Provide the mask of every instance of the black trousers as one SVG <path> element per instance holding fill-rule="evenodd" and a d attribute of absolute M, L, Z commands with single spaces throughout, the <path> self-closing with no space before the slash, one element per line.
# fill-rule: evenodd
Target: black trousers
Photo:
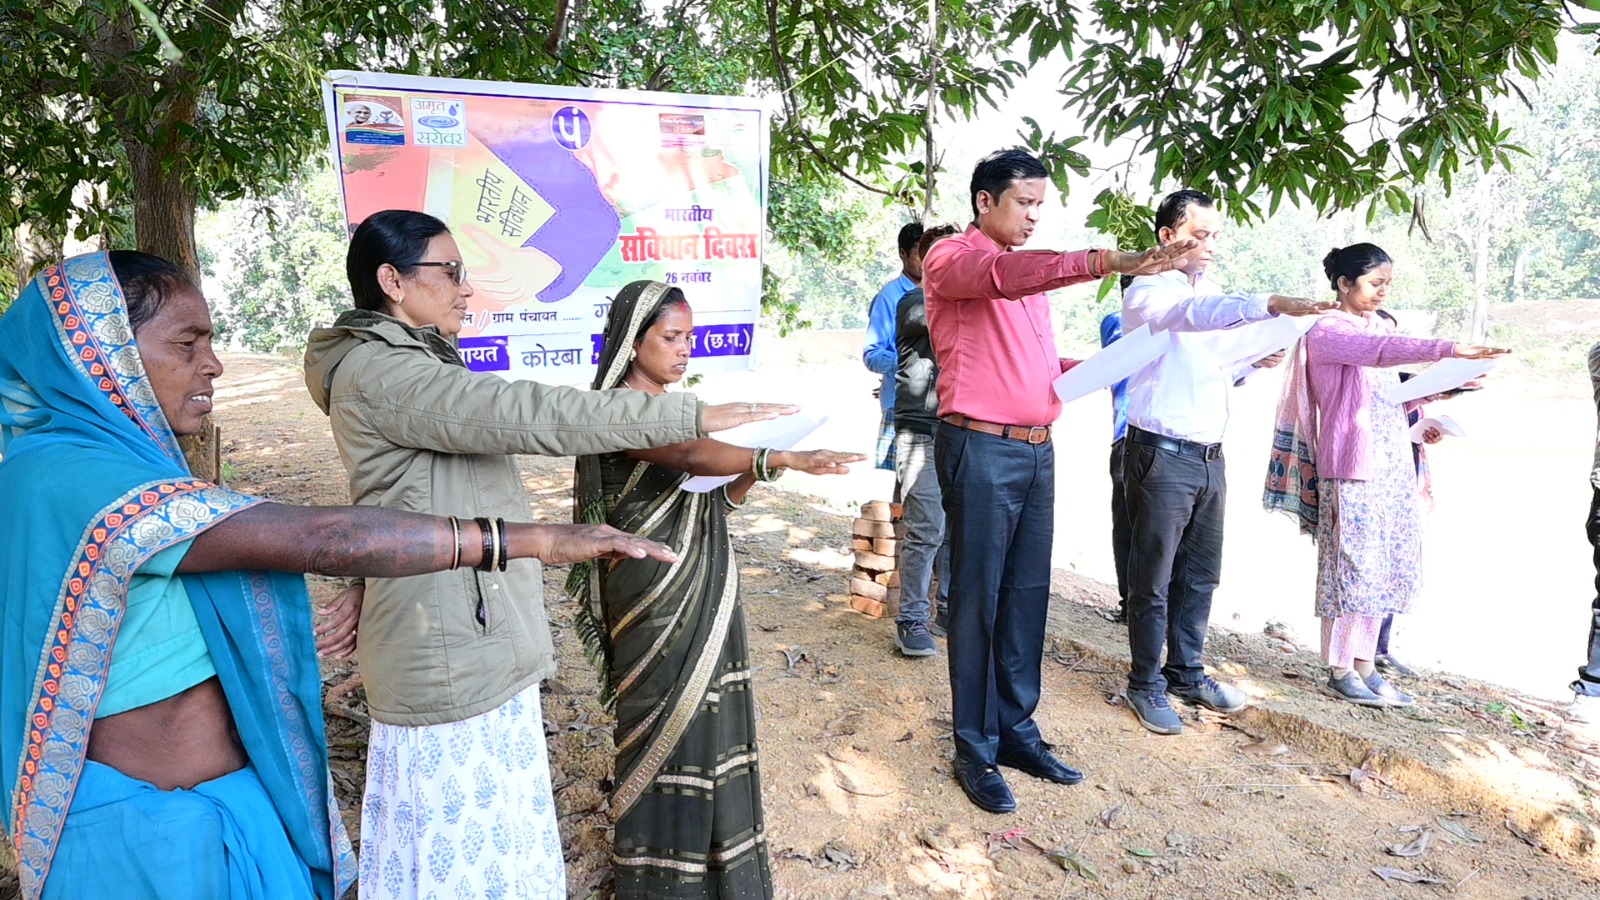
<path fill-rule="evenodd" d="M 1130 434 L 1124 453 L 1124 484 L 1130 525 L 1128 618 L 1131 664 L 1128 687 L 1135 690 L 1163 690 L 1169 686 L 1193 686 L 1203 679 L 1202 657 L 1213 594 L 1220 580 L 1226 488 L 1224 462 L 1220 455 L 1211 459 L 1136 442 Z"/>
<path fill-rule="evenodd" d="M 1112 482 L 1111 507 L 1112 519 L 1112 541 L 1120 611 L 1126 617 L 1128 605 L 1128 557 L 1131 538 L 1131 528 L 1128 511 L 1123 471 L 1123 462 L 1125 439 L 1118 439 L 1111 445 L 1110 460 L 1110 474 Z"/>
<path fill-rule="evenodd" d="M 1600 488 L 1595 488 L 1586 522 L 1586 535 L 1593 548 L 1593 560 L 1596 571 L 1595 587 L 1596 596 L 1592 603 L 1592 615 L 1586 664 L 1579 669 L 1579 678 L 1570 685 L 1575 692 L 1589 696 L 1600 696 Z"/>

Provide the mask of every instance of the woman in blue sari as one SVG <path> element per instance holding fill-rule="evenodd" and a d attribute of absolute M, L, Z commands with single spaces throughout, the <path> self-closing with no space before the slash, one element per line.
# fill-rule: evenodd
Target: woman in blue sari
<path fill-rule="evenodd" d="M 345 892 L 355 867 L 329 779 L 309 603 L 300 573 L 399 576 L 529 557 L 559 564 L 594 557 L 674 558 L 665 547 L 615 531 L 432 517 L 375 508 L 300 508 L 269 503 L 194 479 L 175 438 L 199 430 L 222 366 L 211 350 L 212 325 L 204 299 L 184 271 L 157 257 L 120 251 L 76 257 L 42 271 L 0 321 L 0 553 L 0 781 L 8 788 L 3 818 L 15 852 L 23 897 L 332 898 Z"/>

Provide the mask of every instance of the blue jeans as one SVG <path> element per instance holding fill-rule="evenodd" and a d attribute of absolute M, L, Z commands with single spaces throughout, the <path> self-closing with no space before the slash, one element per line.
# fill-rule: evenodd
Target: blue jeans
<path fill-rule="evenodd" d="M 938 611 L 946 611 L 949 591 L 949 544 L 941 493 L 934 461 L 934 435 L 900 430 L 896 435 L 894 454 L 903 507 L 902 521 L 907 529 L 900 548 L 899 565 L 901 596 L 898 624 L 907 625 L 930 620 L 930 582 L 933 572 L 938 572 Z"/>
<path fill-rule="evenodd" d="M 1048 605 L 1054 514 L 1054 450 L 1049 442 L 1037 445 L 946 425 L 939 428 L 935 441 L 935 455 L 951 547 L 948 642 L 955 747 L 960 761 L 994 766 L 999 748 L 1026 750 L 1039 743 L 1040 733 L 1032 717 L 1039 702 L 1042 654 Z"/>

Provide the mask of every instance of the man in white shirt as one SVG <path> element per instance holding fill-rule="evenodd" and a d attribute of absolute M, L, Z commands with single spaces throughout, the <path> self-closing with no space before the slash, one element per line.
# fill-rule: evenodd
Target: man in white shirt
<path fill-rule="evenodd" d="M 1157 235 L 1162 244 L 1193 238 L 1199 245 L 1183 269 L 1135 279 L 1123 295 L 1122 325 L 1126 334 L 1148 323 L 1152 331 L 1173 331 L 1171 344 L 1163 357 L 1131 377 L 1128 383 L 1128 426 L 1124 449 L 1124 485 L 1131 529 L 1128 569 L 1128 624 L 1132 659 L 1127 696 L 1129 707 L 1146 728 L 1160 734 L 1181 734 L 1183 724 L 1164 696 L 1168 693 L 1228 714 L 1245 707 L 1244 693 L 1205 674 L 1201 660 L 1213 593 L 1220 579 L 1226 489 L 1221 444 L 1228 417 L 1228 395 L 1236 377 L 1230 366 L 1210 352 L 1202 332 L 1231 328 L 1280 314 L 1298 315 L 1319 312 L 1333 304 L 1271 294 L 1228 294 L 1204 277 L 1214 255 L 1223 220 L 1209 195 L 1184 189 L 1165 197 L 1156 214 Z M 1282 353 L 1257 361 L 1257 366 L 1277 365 Z"/>

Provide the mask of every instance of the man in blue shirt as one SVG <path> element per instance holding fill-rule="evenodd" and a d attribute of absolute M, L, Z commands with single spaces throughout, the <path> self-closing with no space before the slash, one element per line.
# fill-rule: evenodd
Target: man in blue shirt
<path fill-rule="evenodd" d="M 878 468 L 895 471 L 894 439 L 895 382 L 899 359 L 896 338 L 896 316 L 900 299 L 907 293 L 921 285 L 922 263 L 915 251 L 925 229 L 920 223 L 912 222 L 903 226 L 898 235 L 898 246 L 902 269 L 900 275 L 883 287 L 871 302 L 863 362 L 869 370 L 883 376 L 879 394 L 881 413 L 881 424 L 874 457 Z"/>
<path fill-rule="evenodd" d="M 1131 532 L 1123 478 L 1123 449 L 1127 423 L 1127 378 L 1112 385 L 1113 425 L 1113 439 L 1110 456 L 1110 473 L 1112 481 L 1112 541 L 1119 602 L 1117 611 L 1110 619 L 1123 625 L 1127 620 L 1128 581 L 1127 564 Z M 1101 345 L 1106 347 L 1123 337 L 1120 310 L 1113 310 L 1100 323 Z M 1124 275 L 1124 286 L 1132 279 Z"/>

